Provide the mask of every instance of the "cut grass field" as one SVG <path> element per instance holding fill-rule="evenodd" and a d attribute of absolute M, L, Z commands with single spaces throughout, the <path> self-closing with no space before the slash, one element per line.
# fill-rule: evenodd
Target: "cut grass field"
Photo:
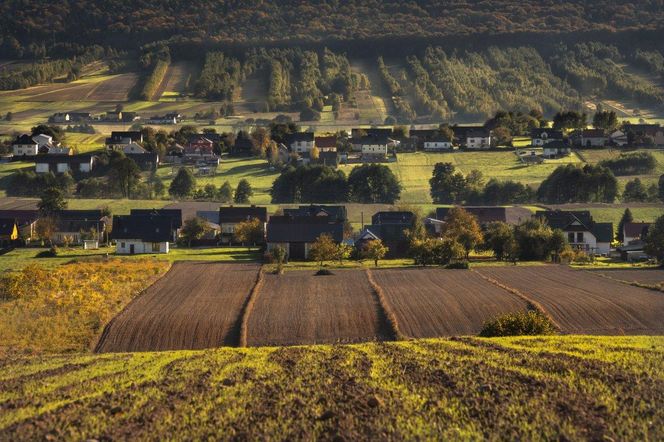
<path fill-rule="evenodd" d="M 407 342 L 284 348 L 235 349 L 101 355 L 60 355 L 3 358 L 0 376 L 0 440 L 128 440 L 190 439 L 373 440 L 380 438 L 391 440 L 661 440 L 664 436 L 664 343 L 663 337 L 570 337 L 430 339 Z"/>

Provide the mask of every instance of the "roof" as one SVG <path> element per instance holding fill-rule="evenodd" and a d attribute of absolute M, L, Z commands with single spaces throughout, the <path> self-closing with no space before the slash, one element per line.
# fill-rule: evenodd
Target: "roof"
<path fill-rule="evenodd" d="M 553 140 L 555 141 L 550 141 L 546 143 L 543 147 L 547 149 L 565 149 L 569 148 L 569 145 L 563 141 L 558 139 Z"/>
<path fill-rule="evenodd" d="M 271 216 L 267 226 L 267 242 L 314 242 L 321 234 L 329 234 L 335 242 L 341 242 L 343 238 L 344 225 L 340 222 L 329 222 L 325 217 L 309 216 L 284 216 Z"/>
<path fill-rule="evenodd" d="M 467 137 L 469 132 L 479 130 L 487 130 L 483 127 L 485 126 L 480 126 L 474 125 L 476 126 L 452 126 L 451 129 L 453 130 L 455 138 L 462 139 L 466 138 Z"/>
<path fill-rule="evenodd" d="M 554 229 L 559 229 L 565 231 L 587 231 L 592 233 L 596 238 L 598 242 L 611 242 L 613 239 L 613 223 L 598 223 L 593 220 L 589 211 L 569 211 L 555 210 L 553 211 L 537 211 L 535 216 L 546 219 L 549 226 Z"/>
<path fill-rule="evenodd" d="M 51 154 L 47 155 L 41 155 L 36 158 L 35 163 L 46 163 L 50 164 L 63 163 L 89 163 L 93 161 L 94 155 L 90 154 L 66 155 L 68 154 Z"/>
<path fill-rule="evenodd" d="M 440 130 L 436 128 L 437 129 L 410 129 L 409 134 L 410 137 L 416 137 L 421 139 L 426 138 L 431 138 L 436 137 L 440 134 Z"/>
<path fill-rule="evenodd" d="M 334 136 L 325 136 L 315 137 L 315 143 L 316 147 L 321 148 L 336 148 L 337 138 L 337 137 L 333 135 Z"/>
<path fill-rule="evenodd" d="M 326 216 L 338 221 L 345 221 L 347 218 L 347 214 L 345 206 L 321 205 L 311 205 L 307 206 L 300 206 L 297 208 L 288 208 L 284 209 L 284 215 L 297 216 L 320 216 L 322 217 Z"/>
<path fill-rule="evenodd" d="M 409 211 L 382 211 L 375 213 L 372 217 L 372 223 L 377 225 L 384 224 L 390 224 L 411 225 L 414 220 L 414 214 Z"/>
<path fill-rule="evenodd" d="M 364 133 L 370 136 L 386 137 L 390 137 L 392 135 L 393 131 L 391 127 L 386 128 L 373 127 L 369 128 L 354 128 L 350 131 L 353 138 L 359 138 L 361 133 Z"/>
<path fill-rule="evenodd" d="M 494 222 L 498 221 L 507 223 L 511 225 L 517 225 L 526 220 L 532 218 L 532 213 L 527 209 L 519 207 L 507 207 L 485 206 L 466 206 L 462 208 L 476 217 L 481 225 L 485 225 Z M 444 220 L 450 208 L 442 207 L 436 209 L 436 218 L 439 220 Z"/>
<path fill-rule="evenodd" d="M 314 141 L 314 133 L 312 132 L 294 132 L 296 133 L 288 134 L 286 137 L 288 144 L 305 141 L 306 142 Z"/>
<path fill-rule="evenodd" d="M 643 235 L 647 234 L 648 230 L 652 223 L 640 222 L 628 222 L 624 224 L 623 229 L 625 236 L 632 237 L 640 237 Z"/>
<path fill-rule="evenodd" d="M 14 233 L 14 229 L 16 226 L 16 222 L 14 219 L 0 218 L 0 235 L 6 236 L 10 235 Z"/>
<path fill-rule="evenodd" d="M 133 215 L 151 215 L 156 216 L 156 215 L 169 217 L 172 221 L 171 229 L 178 229 L 182 227 L 182 209 L 131 209 L 130 214 Z"/>
<path fill-rule="evenodd" d="M 626 132 L 630 132 L 637 133 L 645 135 L 655 136 L 659 132 L 664 131 L 664 129 L 658 124 L 625 124 L 623 127 Z"/>
<path fill-rule="evenodd" d="M 582 137 L 587 138 L 602 138 L 606 137 L 606 134 L 604 129 L 584 129 L 581 134 Z"/>
<path fill-rule="evenodd" d="M 531 130 L 531 138 L 542 138 L 546 134 L 546 139 L 556 139 L 563 140 L 563 135 L 562 131 L 550 129 L 551 128 L 535 128 Z"/>
<path fill-rule="evenodd" d="M 61 219 L 74 220 L 88 220 L 97 221 L 101 220 L 104 216 L 101 210 L 61 210 L 56 213 L 57 218 Z"/>
<path fill-rule="evenodd" d="M 596 238 L 597 242 L 603 242 L 608 243 L 612 242 L 614 237 L 613 223 L 594 223 L 593 227 L 591 231 Z"/>
<path fill-rule="evenodd" d="M 219 224 L 226 223 L 237 223 L 249 220 L 257 217 L 261 222 L 267 222 L 267 208 L 254 206 L 248 207 L 236 207 L 232 206 L 230 207 L 220 207 L 218 214 L 218 220 Z"/>
<path fill-rule="evenodd" d="M 147 242 L 165 242 L 170 241 L 172 217 L 160 215 L 140 214 L 142 215 L 118 215 L 113 217 L 113 229 L 111 235 L 111 239 L 119 240 L 124 239 L 135 239 Z"/>
<path fill-rule="evenodd" d="M 363 136 L 356 141 L 362 144 L 371 144 L 386 145 L 390 143 L 389 137 L 385 135 L 372 134 Z"/>
<path fill-rule="evenodd" d="M 138 131 L 112 131 L 110 137 L 106 139 L 106 145 L 115 142 L 120 142 L 124 139 L 128 138 L 134 142 L 138 141 L 142 141 L 142 132 Z"/>
<path fill-rule="evenodd" d="M 476 129 L 470 130 L 466 132 L 466 137 L 469 138 L 479 138 L 479 137 L 483 138 L 490 137 L 491 133 L 488 129 L 482 128 L 480 129 Z"/>
<path fill-rule="evenodd" d="M 403 224 L 395 224 L 373 224 L 366 227 L 366 229 L 372 233 L 382 241 L 385 243 L 397 242 L 398 241 L 403 241 L 407 239 L 405 232 L 410 226 Z"/>
<path fill-rule="evenodd" d="M 19 225 L 30 224 L 36 221 L 39 217 L 39 213 L 37 209 L 33 210 L 0 210 L 0 218 L 7 219 L 14 219 Z"/>
<path fill-rule="evenodd" d="M 219 221 L 219 211 L 215 210 L 213 211 L 207 210 L 203 210 L 205 211 L 196 211 L 196 217 L 201 218 L 209 222 L 214 223 L 218 225 Z"/>
<path fill-rule="evenodd" d="M 27 134 L 22 134 L 24 135 L 17 136 L 13 144 L 18 145 L 34 145 L 38 144 L 33 140 L 31 136 Z"/>

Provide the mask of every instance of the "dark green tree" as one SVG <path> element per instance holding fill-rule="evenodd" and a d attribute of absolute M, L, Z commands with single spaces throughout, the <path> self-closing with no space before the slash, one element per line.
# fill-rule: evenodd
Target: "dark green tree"
<path fill-rule="evenodd" d="M 46 189 L 42 194 L 38 206 L 40 216 L 44 217 L 48 217 L 52 216 L 59 211 L 67 208 L 67 202 L 64 198 L 63 192 L 60 189 L 53 187 Z"/>
<path fill-rule="evenodd" d="M 196 180 L 193 174 L 190 169 L 182 167 L 184 168 L 180 168 L 176 176 L 171 183 L 169 190 L 170 195 L 176 198 L 185 198 L 191 195 L 195 188 L 196 184 Z"/>
<path fill-rule="evenodd" d="M 646 253 L 656 258 L 661 265 L 664 266 L 664 215 L 656 219 L 655 223 L 648 229 L 648 233 L 645 239 L 644 250 Z"/>
<path fill-rule="evenodd" d="M 624 242 L 624 225 L 629 222 L 633 222 L 633 216 L 630 209 L 626 208 L 620 220 L 617 228 L 616 237 L 620 242 Z"/>
<path fill-rule="evenodd" d="M 455 168 L 453 164 L 449 163 L 437 163 L 434 167 L 432 177 L 429 181 L 430 185 L 430 195 L 435 203 L 453 203 L 462 202 L 467 189 L 465 177 L 459 172 L 455 172 Z"/>
<path fill-rule="evenodd" d="M 389 167 L 381 164 L 364 164 L 353 169 L 348 178 L 348 184 L 351 201 L 363 203 L 375 203 L 394 204 L 400 197 L 402 187 L 397 178 Z"/>
<path fill-rule="evenodd" d="M 235 203 L 241 204 L 245 204 L 249 203 L 251 195 L 253 197 L 253 191 L 249 182 L 245 179 L 241 179 L 238 183 L 234 195 L 233 199 Z"/>
<path fill-rule="evenodd" d="M 218 198 L 220 202 L 225 203 L 230 203 L 233 199 L 233 190 L 229 182 L 225 181 L 219 189 L 218 194 Z"/>

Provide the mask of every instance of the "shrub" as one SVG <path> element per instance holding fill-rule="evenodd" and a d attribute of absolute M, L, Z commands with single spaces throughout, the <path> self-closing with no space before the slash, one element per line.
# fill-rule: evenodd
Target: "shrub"
<path fill-rule="evenodd" d="M 537 311 L 532 310 L 525 312 L 518 312 L 501 315 L 493 319 L 487 320 L 483 325 L 480 336 L 485 337 L 512 336 L 529 335 L 546 335 L 555 334 L 556 330 L 550 319 L 543 314 Z"/>
<path fill-rule="evenodd" d="M 444 268 L 448 269 L 469 269 L 470 267 L 469 262 L 467 261 L 459 261 L 457 262 L 453 262 L 449 264 Z"/>
<path fill-rule="evenodd" d="M 40 252 L 35 255 L 35 258 L 48 258 L 57 257 L 58 253 L 58 250 L 56 246 L 52 246 L 50 249 L 46 250 Z"/>
<path fill-rule="evenodd" d="M 324 269 L 319 269 L 315 274 L 315 276 L 324 276 L 333 275 L 333 274 L 330 270 Z"/>

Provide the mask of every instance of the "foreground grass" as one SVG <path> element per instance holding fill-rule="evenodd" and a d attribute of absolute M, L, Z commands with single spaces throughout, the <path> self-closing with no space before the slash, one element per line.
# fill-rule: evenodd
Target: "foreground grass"
<path fill-rule="evenodd" d="M 596 337 L 568 336 L 564 337 L 483 339 L 477 338 L 444 339 L 353 345 L 243 349 L 219 349 L 206 351 L 4 358 L 0 375 L 0 440 L 60 439 L 65 440 L 139 439 L 143 440 L 258 439 L 302 440 L 324 439 L 349 440 L 384 439 L 478 440 L 485 439 L 522 440 L 661 440 L 664 435 L 664 337 Z"/>
<path fill-rule="evenodd" d="M 95 342 L 104 325 L 109 321 L 137 294 L 166 272 L 170 266 L 166 262 L 154 260 L 123 260 L 111 259 L 102 261 L 78 262 L 60 266 L 55 270 L 33 265 L 18 272 L 3 275 L 0 279 L 0 355 L 6 352 L 63 352 L 88 350 Z"/>

